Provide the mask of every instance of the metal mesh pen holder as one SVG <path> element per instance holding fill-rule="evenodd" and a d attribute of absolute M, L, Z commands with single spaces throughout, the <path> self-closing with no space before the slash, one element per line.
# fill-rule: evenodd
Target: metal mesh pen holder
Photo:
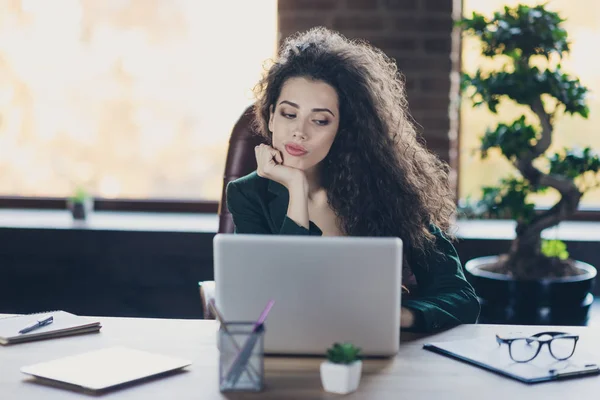
<path fill-rule="evenodd" d="M 228 322 L 221 324 L 218 334 L 218 341 L 217 345 L 220 351 L 219 360 L 219 373 L 220 391 L 261 391 L 264 386 L 264 325 L 254 332 L 255 322 Z"/>

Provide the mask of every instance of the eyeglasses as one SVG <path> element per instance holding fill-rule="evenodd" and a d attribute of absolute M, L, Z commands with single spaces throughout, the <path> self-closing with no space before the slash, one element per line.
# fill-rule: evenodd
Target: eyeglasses
<path fill-rule="evenodd" d="M 512 360 L 519 363 L 531 361 L 539 354 L 541 349 L 544 345 L 548 345 L 550 354 L 556 359 L 561 361 L 570 358 L 574 353 L 579 336 L 561 332 L 542 332 L 528 337 L 508 338 L 502 338 L 496 335 L 496 340 L 499 346 L 504 343 L 509 345 L 509 354 Z M 548 339 L 541 339 L 545 336 L 552 336 Z"/>

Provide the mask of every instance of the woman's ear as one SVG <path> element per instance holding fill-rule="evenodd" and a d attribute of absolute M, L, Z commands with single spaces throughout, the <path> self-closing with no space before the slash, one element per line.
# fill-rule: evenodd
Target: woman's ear
<path fill-rule="evenodd" d="M 270 114 L 268 124 L 268 129 L 272 134 L 273 130 L 273 125 L 274 109 L 272 104 L 269 108 L 270 112 Z"/>

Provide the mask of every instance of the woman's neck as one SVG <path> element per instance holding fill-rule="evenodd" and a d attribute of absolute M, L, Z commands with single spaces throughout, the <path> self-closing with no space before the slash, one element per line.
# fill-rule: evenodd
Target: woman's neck
<path fill-rule="evenodd" d="M 305 174 L 307 179 L 308 185 L 308 194 L 309 200 L 316 196 L 320 194 L 323 190 L 320 180 L 320 176 L 319 172 L 316 167 L 309 170 L 305 170 Z"/>

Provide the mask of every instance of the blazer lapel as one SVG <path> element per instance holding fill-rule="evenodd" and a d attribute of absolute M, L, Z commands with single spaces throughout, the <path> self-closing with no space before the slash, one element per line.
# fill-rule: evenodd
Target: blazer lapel
<path fill-rule="evenodd" d="M 268 205 L 270 215 L 274 228 L 274 233 L 279 233 L 280 230 L 286 215 L 289 202 L 289 192 L 284 186 L 272 180 L 269 180 L 268 189 L 273 196 Z"/>

